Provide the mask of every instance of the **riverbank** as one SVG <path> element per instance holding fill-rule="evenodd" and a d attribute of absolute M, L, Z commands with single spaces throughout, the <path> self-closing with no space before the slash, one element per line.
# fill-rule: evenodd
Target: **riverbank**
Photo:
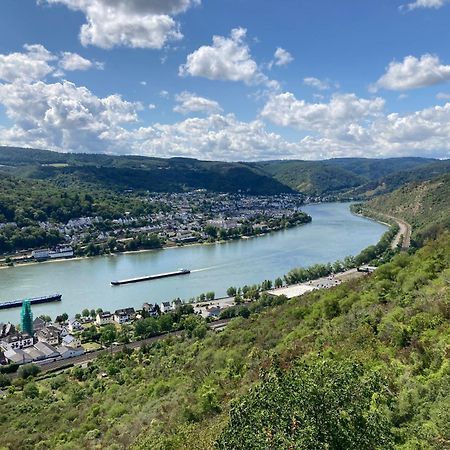
<path fill-rule="evenodd" d="M 223 240 L 183 243 L 170 243 L 157 248 L 120 251 L 109 253 L 104 253 L 99 255 L 85 256 L 76 256 L 68 258 L 60 258 L 51 260 L 37 261 L 15 262 L 11 265 L 4 262 L 7 257 L 0 261 L 0 269 L 11 269 L 15 267 L 21 267 L 51 263 L 56 263 L 102 257 L 107 257 L 132 254 L 136 254 L 159 251 L 163 250 L 176 249 L 187 247 L 205 246 L 210 245 L 223 244 L 241 240 L 246 240 L 266 236 L 275 233 L 281 232 L 285 230 L 304 226 L 311 223 L 312 219 L 307 222 L 299 223 L 290 227 L 267 231 L 267 232 L 250 235 L 243 235 Z"/>
<path fill-rule="evenodd" d="M 288 273 L 294 267 L 308 267 L 318 263 L 341 260 L 350 255 L 357 255 L 361 250 L 377 243 L 386 230 L 385 226 L 350 213 L 347 203 L 324 203 L 306 206 L 304 211 L 314 218 L 309 225 L 271 233 L 256 239 L 242 239 L 227 241 L 225 245 L 213 244 L 176 247 L 177 251 L 143 251 L 98 258 L 85 258 L 64 260 L 64 264 L 34 264 L 26 266 L 17 266 L 15 270 L 0 270 L 1 301 L 40 296 L 59 291 L 63 296 L 62 302 L 52 305 L 39 305 L 32 309 L 35 316 L 44 315 L 56 316 L 65 313 L 72 317 L 84 309 L 118 309 L 126 307 L 141 308 L 143 303 L 159 304 L 178 297 L 188 300 L 205 292 L 214 291 L 217 297 L 225 296 L 228 287 L 257 284 Z M 124 286 L 117 289 L 111 288 L 110 281 L 118 279 L 129 278 L 173 271 L 180 267 L 190 268 L 192 272 L 186 277 L 164 279 Z M 18 323 L 20 314 L 19 309 L 0 313 L 0 321 Z"/>

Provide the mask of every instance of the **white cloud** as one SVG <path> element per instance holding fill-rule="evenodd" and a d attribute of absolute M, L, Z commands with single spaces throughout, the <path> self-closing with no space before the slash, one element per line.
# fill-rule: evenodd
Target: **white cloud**
<path fill-rule="evenodd" d="M 156 109 L 156 105 L 152 103 L 151 102 L 148 106 L 149 111 L 150 110 L 152 110 Z"/>
<path fill-rule="evenodd" d="M 59 66 L 64 70 L 69 71 L 76 71 L 78 70 L 83 71 L 88 70 L 94 68 L 100 69 L 100 70 L 104 69 L 104 64 L 99 62 L 93 62 L 75 53 L 67 52 L 63 52 L 61 58 L 59 62 Z"/>
<path fill-rule="evenodd" d="M 13 128 L 0 133 L 0 137 L 9 136 L 10 141 L 18 145 L 37 146 L 44 148 L 84 151 L 92 152 L 97 151 L 103 152 L 107 149 L 103 135 L 117 129 L 123 124 L 137 122 L 137 112 L 141 108 L 141 104 L 124 101 L 119 95 L 112 95 L 101 99 L 84 87 L 78 87 L 67 81 L 50 84 L 40 81 L 32 84 L 18 83 L 0 84 L 0 102 L 5 108 L 7 116 L 15 123 Z"/>
<path fill-rule="evenodd" d="M 166 98 L 169 96 L 169 92 L 166 90 L 161 90 L 159 94 L 161 97 Z"/>
<path fill-rule="evenodd" d="M 185 91 L 175 97 L 178 104 L 174 107 L 173 111 L 183 114 L 188 114 L 194 112 L 201 112 L 210 114 L 215 113 L 223 111 L 218 102 L 202 97 L 190 92 Z"/>
<path fill-rule="evenodd" d="M 159 49 L 165 46 L 168 42 L 178 40 L 183 37 L 178 24 L 171 16 L 184 12 L 193 5 L 199 4 L 201 0 L 68 0 L 40 0 L 40 3 L 63 4 L 71 9 L 83 12 L 86 18 L 86 23 L 81 27 L 80 34 L 81 43 L 86 46 L 93 45 L 108 49 L 118 46 Z"/>
<path fill-rule="evenodd" d="M 440 100 L 450 100 L 450 93 L 439 92 L 436 96 L 437 99 Z"/>
<path fill-rule="evenodd" d="M 263 122 L 259 120 L 248 122 L 241 122 L 233 114 L 223 115 L 214 114 L 204 118 L 190 118 L 174 124 L 162 124 L 158 123 L 132 131 L 125 131 L 120 135 L 116 136 L 116 139 L 129 145 L 133 152 L 150 156 L 183 156 L 214 160 L 255 160 L 280 158 L 285 157 L 311 157 L 311 155 L 303 154 L 298 144 L 286 142 L 280 135 L 267 131 Z"/>
<path fill-rule="evenodd" d="M 317 78 L 313 77 L 308 77 L 304 78 L 303 83 L 308 86 L 312 87 L 319 90 L 327 90 L 331 88 L 331 83 L 327 80 L 321 80 Z"/>
<path fill-rule="evenodd" d="M 381 88 L 395 91 L 412 89 L 434 85 L 450 81 L 450 65 L 446 65 L 442 64 L 437 56 L 429 54 L 424 54 L 419 59 L 413 56 L 406 56 L 402 62 L 394 61 L 390 63 L 384 75 L 369 89 L 374 92 Z"/>
<path fill-rule="evenodd" d="M 266 104 L 261 112 L 261 116 L 280 126 L 289 126 L 306 131 L 315 131 L 327 134 L 330 132 L 334 133 L 346 129 L 351 125 L 364 119 L 380 115 L 384 107 L 385 102 L 382 98 L 368 99 L 363 99 L 359 98 L 354 94 L 337 94 L 333 95 L 329 103 L 308 103 L 303 100 L 299 100 L 295 98 L 294 94 L 287 92 L 278 95 L 272 96 Z"/>
<path fill-rule="evenodd" d="M 447 3 L 448 3 L 448 0 L 415 0 L 414 2 L 404 5 L 401 6 L 400 9 L 405 10 L 412 10 L 422 8 L 431 8 L 438 9 L 442 7 Z"/>
<path fill-rule="evenodd" d="M 252 58 L 249 47 L 245 41 L 247 30 L 244 28 L 236 28 L 231 31 L 230 37 L 217 36 L 213 36 L 213 44 L 210 46 L 202 46 L 192 53 L 188 55 L 186 63 L 180 66 L 179 71 L 180 76 L 190 76 L 203 77 L 212 80 L 240 81 L 250 85 L 264 83 L 268 85 L 272 83 L 265 75 L 261 73 L 256 62 Z"/>
<path fill-rule="evenodd" d="M 0 54 L 0 80 L 11 82 L 18 81 L 29 82 L 41 79 L 53 72 L 54 68 L 49 64 L 57 58 L 42 45 L 34 45 L 24 44 L 25 53 L 20 53 Z"/>
<path fill-rule="evenodd" d="M 283 66 L 288 64 L 292 62 L 294 59 L 290 53 L 284 49 L 280 47 L 278 47 L 275 52 L 274 54 L 274 58 L 275 58 L 273 62 L 276 66 Z"/>

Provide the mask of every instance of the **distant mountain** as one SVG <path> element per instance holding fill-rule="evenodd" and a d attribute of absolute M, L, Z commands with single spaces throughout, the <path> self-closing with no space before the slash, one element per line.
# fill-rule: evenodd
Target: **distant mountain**
<path fill-rule="evenodd" d="M 406 157 L 404 158 L 372 159 L 360 158 L 344 158 L 319 161 L 268 161 L 255 163 L 251 165 L 293 189 L 309 195 L 319 196 L 328 195 L 353 196 L 362 196 L 371 191 L 375 191 L 380 185 L 385 187 L 385 191 L 394 189 L 399 186 L 395 182 L 399 173 L 403 174 L 398 177 L 406 182 L 414 180 L 414 172 L 420 168 L 422 176 L 426 179 L 436 175 L 435 171 L 442 173 L 450 171 L 450 162 L 443 162 L 431 159 L 423 158 Z"/>
<path fill-rule="evenodd" d="M 138 191 L 175 192 L 197 189 L 205 189 L 218 192 L 240 192 L 248 194 L 271 194 L 297 192 L 310 196 L 324 196 L 339 199 L 358 198 L 362 199 L 392 191 L 404 184 L 411 182 L 428 180 L 438 175 L 450 172 L 450 160 L 441 161 L 432 159 L 411 157 L 382 159 L 354 158 L 343 158 L 320 161 L 265 161 L 252 163 L 205 161 L 187 158 L 173 158 L 169 159 L 139 156 L 118 156 L 99 154 L 56 153 L 52 151 L 6 147 L 0 147 L 0 170 L 13 176 L 50 181 L 64 187 L 76 186 L 104 188 L 119 191 L 132 189 Z"/>
<path fill-rule="evenodd" d="M 0 150 L 0 169 L 12 175 L 28 178 L 53 181 L 61 186 L 87 185 L 116 190 L 146 190 L 158 192 L 176 192 L 197 189 L 204 189 L 220 192 L 240 192 L 248 194 L 273 194 L 293 192 L 292 189 L 269 176 L 242 163 L 210 162 L 184 158 L 163 159 L 137 156 L 117 156 L 90 154 L 69 154 L 40 150 L 3 147 Z"/>

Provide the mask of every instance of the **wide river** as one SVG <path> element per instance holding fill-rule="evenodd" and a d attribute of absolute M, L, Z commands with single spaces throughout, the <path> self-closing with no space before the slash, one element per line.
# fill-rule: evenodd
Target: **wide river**
<path fill-rule="evenodd" d="M 53 317 L 66 311 L 70 318 L 85 308 L 92 309 L 114 310 L 130 306 L 140 308 L 144 302 L 157 303 L 178 297 L 188 299 L 208 291 L 214 291 L 217 297 L 224 296 L 228 287 L 257 283 L 283 275 L 295 267 L 330 262 L 358 253 L 364 248 L 377 242 L 386 229 L 383 225 L 351 214 L 349 204 L 337 203 L 307 205 L 302 209 L 313 217 L 312 223 L 295 228 L 245 240 L 239 240 L 226 243 L 198 246 L 189 246 L 178 248 L 55 262 L 48 262 L 0 270 L 0 300 L 4 301 L 57 293 L 63 294 L 62 302 L 34 305 L 32 309 L 35 317 L 45 313 Z M 111 280 L 122 279 L 176 270 L 180 268 L 189 268 L 192 272 L 188 275 L 114 287 L 109 284 Z M 0 310 L 0 322 L 10 321 L 17 324 L 20 320 L 20 308 Z"/>

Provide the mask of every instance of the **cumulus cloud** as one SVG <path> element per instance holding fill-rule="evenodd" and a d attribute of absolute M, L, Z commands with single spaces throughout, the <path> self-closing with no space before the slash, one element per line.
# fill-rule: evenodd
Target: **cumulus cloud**
<path fill-rule="evenodd" d="M 79 55 L 75 53 L 67 52 L 63 52 L 61 58 L 59 62 L 59 66 L 64 70 L 69 71 L 75 71 L 79 70 L 82 71 L 89 70 L 93 68 L 102 69 L 104 68 L 104 64 L 99 62 L 94 62 Z"/>
<path fill-rule="evenodd" d="M 85 151 L 105 151 L 105 142 L 103 136 L 118 128 L 122 125 L 137 122 L 137 112 L 141 108 L 141 104 L 124 101 L 119 95 L 112 95 L 101 99 L 84 87 L 78 87 L 72 83 L 66 81 L 59 83 L 48 84 L 42 81 L 34 83 L 26 84 L 22 83 L 0 84 L 0 102 L 5 108 L 8 118 L 14 122 L 14 127 L 9 130 L 3 130 L 0 134 L 4 141 L 5 132 L 12 143 L 23 145 L 35 145 L 45 148 Z"/>
<path fill-rule="evenodd" d="M 247 30 L 244 28 L 236 28 L 231 31 L 230 37 L 217 36 L 213 36 L 213 42 L 211 46 L 202 46 L 187 56 L 186 63 L 180 66 L 179 71 L 180 76 L 188 76 L 203 77 L 212 80 L 216 80 L 239 81 L 249 85 L 264 83 L 271 87 L 271 81 L 260 71 L 257 64 L 252 58 L 249 47 L 246 41 Z"/>
<path fill-rule="evenodd" d="M 373 117 L 381 114 L 384 107 L 385 102 L 382 98 L 368 99 L 363 99 L 359 98 L 354 94 L 337 94 L 333 95 L 329 103 L 308 103 L 303 100 L 299 100 L 292 93 L 287 92 L 271 97 L 261 112 L 261 116 L 280 126 L 288 126 L 296 128 L 300 130 L 315 131 L 325 133 L 331 132 L 335 133 L 339 130 L 347 129 L 351 125 L 358 122 L 363 119 Z"/>
<path fill-rule="evenodd" d="M 374 93 L 381 88 L 397 91 L 419 88 L 438 84 L 450 81 L 450 65 L 444 65 L 436 55 L 426 54 L 418 58 L 411 56 L 406 56 L 402 62 L 392 61 L 386 69 L 386 73 L 369 89 Z"/>
<path fill-rule="evenodd" d="M 312 87 L 319 90 L 327 90 L 331 88 L 331 83 L 327 80 L 321 80 L 317 78 L 313 77 L 307 77 L 303 79 L 303 83 L 308 86 Z"/>
<path fill-rule="evenodd" d="M 49 63 L 57 59 L 56 57 L 43 46 L 38 44 L 34 45 L 24 44 L 25 52 L 21 53 L 17 52 L 8 54 L 0 54 L 0 80 L 8 82 L 20 81 L 25 82 L 35 81 L 43 78 L 54 71 L 54 67 Z"/>
<path fill-rule="evenodd" d="M 183 114 L 188 114 L 194 112 L 201 112 L 210 114 L 215 113 L 223 111 L 218 102 L 202 97 L 190 92 L 185 91 L 180 94 L 176 95 L 175 98 L 178 104 L 174 107 L 173 111 Z"/>
<path fill-rule="evenodd" d="M 84 12 L 86 23 L 82 25 L 80 32 L 80 40 L 83 45 L 92 45 L 108 49 L 118 46 L 159 49 L 165 46 L 168 42 L 178 40 L 183 37 L 179 25 L 172 16 L 184 12 L 193 5 L 199 4 L 201 0 L 40 0 L 40 3 L 57 4 L 63 4 L 73 10 Z"/>
<path fill-rule="evenodd" d="M 133 152 L 150 156 L 184 156 L 216 160 L 255 160 L 286 157 L 312 157 L 303 153 L 298 143 L 290 143 L 277 134 L 268 132 L 264 123 L 260 120 L 245 122 L 240 121 L 232 114 L 224 115 L 214 114 L 204 118 L 190 118 L 174 124 L 162 124 L 158 123 L 132 131 L 125 131 L 115 138 L 131 146 Z"/>
<path fill-rule="evenodd" d="M 280 47 L 278 47 L 275 52 L 274 55 L 274 60 L 271 64 L 271 65 L 282 66 L 286 65 L 292 62 L 294 59 L 290 53 L 286 50 Z"/>
<path fill-rule="evenodd" d="M 448 0 L 415 0 L 415 1 L 405 5 L 403 5 L 399 8 L 402 10 L 408 10 L 410 11 L 415 9 L 426 8 L 431 8 L 438 9 L 442 7 L 447 3 L 448 3 Z"/>

